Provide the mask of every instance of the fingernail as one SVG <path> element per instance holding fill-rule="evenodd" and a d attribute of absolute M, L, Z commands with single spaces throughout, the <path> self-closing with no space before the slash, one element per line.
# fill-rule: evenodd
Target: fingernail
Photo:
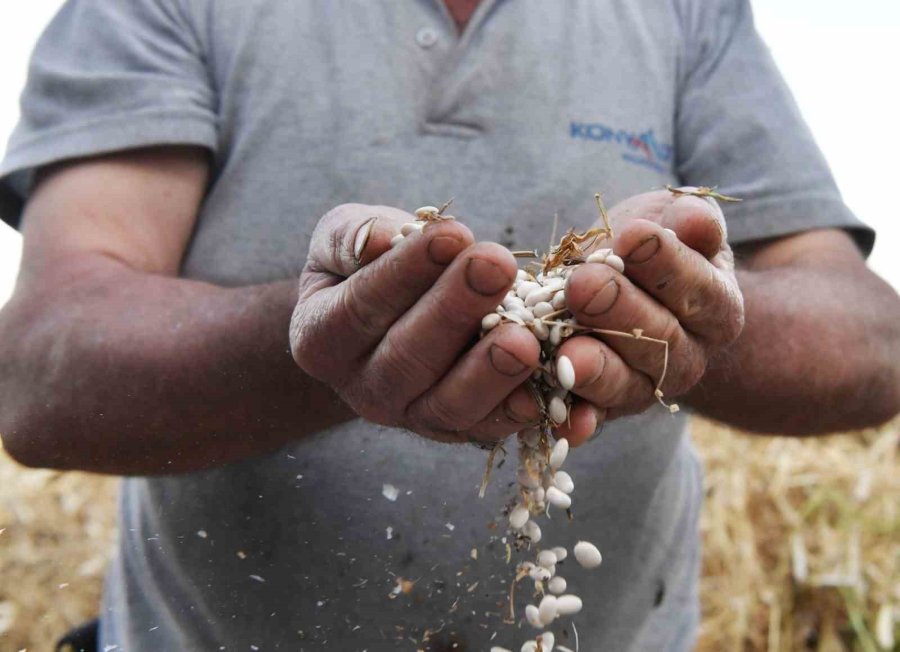
<path fill-rule="evenodd" d="M 468 261 L 466 272 L 466 280 L 470 288 L 478 294 L 488 296 L 496 294 L 510 287 L 515 279 L 508 277 L 506 272 L 497 265 L 487 260 L 479 258 L 473 258 Z"/>
<path fill-rule="evenodd" d="M 588 303 L 584 306 L 582 310 L 585 314 L 593 316 L 603 314 L 613 307 L 619 292 L 619 287 L 615 279 L 611 279 L 598 291 L 594 295 Z"/>
<path fill-rule="evenodd" d="M 354 247 L 353 252 L 354 258 L 357 264 L 361 264 L 361 258 L 370 237 L 374 224 L 378 217 L 372 217 L 362 224 L 357 231 L 354 240 Z"/>
<path fill-rule="evenodd" d="M 586 378 L 576 384 L 575 388 L 581 388 L 588 387 L 599 381 L 602 376 L 605 369 L 606 359 L 605 353 L 602 350 L 598 352 L 597 357 L 599 361 L 598 371 L 593 374 L 590 378 Z"/>
<path fill-rule="evenodd" d="M 596 407 L 592 407 L 595 414 L 595 422 L 596 424 L 594 433 L 585 441 L 591 441 L 597 438 L 602 432 L 605 425 L 605 413 L 606 411 Z"/>
<path fill-rule="evenodd" d="M 435 264 L 442 265 L 447 265 L 463 250 L 462 243 L 458 238 L 450 236 L 437 236 L 430 241 L 427 249 L 429 257 Z"/>
<path fill-rule="evenodd" d="M 651 236 L 643 241 L 626 256 L 626 261 L 633 263 L 642 263 L 648 261 L 652 256 L 656 254 L 659 249 L 660 243 L 657 236 Z"/>
<path fill-rule="evenodd" d="M 528 365 L 524 364 L 512 354 L 495 344 L 490 347 L 489 354 L 490 360 L 495 370 L 504 375 L 511 376 L 519 375 L 528 369 Z"/>

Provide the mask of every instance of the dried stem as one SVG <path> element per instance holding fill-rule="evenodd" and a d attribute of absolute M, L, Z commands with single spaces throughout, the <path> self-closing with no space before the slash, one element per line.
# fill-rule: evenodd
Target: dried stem
<path fill-rule="evenodd" d="M 665 189 L 677 196 L 686 196 L 707 197 L 726 202 L 740 202 L 744 200 L 734 197 L 726 196 L 716 192 L 715 187 L 709 187 L 703 186 L 692 189 L 685 189 L 677 188 L 667 184 Z"/>

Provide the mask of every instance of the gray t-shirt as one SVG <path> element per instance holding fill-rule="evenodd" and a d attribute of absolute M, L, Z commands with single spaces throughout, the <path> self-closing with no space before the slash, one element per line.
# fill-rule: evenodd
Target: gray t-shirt
<path fill-rule="evenodd" d="M 746 201 L 725 207 L 732 243 L 831 226 L 850 229 L 865 250 L 874 237 L 845 209 L 828 171 L 754 28 L 746 0 L 515 0 L 484 0 L 460 38 L 441 0 L 70 0 L 48 28 L 34 52 L 22 115 L 0 170 L 0 214 L 16 225 L 34 168 L 52 161 L 149 145 L 189 142 L 213 152 L 214 173 L 182 271 L 185 277 L 231 286 L 294 278 L 303 264 L 312 227 L 327 208 L 349 201 L 413 208 L 449 199 L 479 237 L 522 248 L 545 245 L 554 213 L 563 226 L 587 227 L 594 219 L 593 192 L 603 190 L 610 202 L 672 182 L 715 186 Z M 486 455 L 473 447 L 437 445 L 404 432 L 355 421 L 309 437 L 272 454 L 207 472 L 171 477 L 125 479 L 122 492 L 120 545 L 108 576 L 102 611 L 102 645 L 122 650 L 486 650 L 491 643 L 513 648 L 534 630 L 502 624 L 512 567 L 507 564 L 499 509 L 511 492 L 513 458 L 495 473 L 485 500 L 476 498 Z M 557 516 L 547 545 L 570 545 L 582 537 L 597 542 L 605 564 L 589 573 L 566 561 L 559 570 L 584 599 L 585 611 L 554 627 L 558 640 L 573 649 L 576 626 L 582 650 L 688 650 L 696 630 L 701 472 L 684 431 L 684 416 L 656 409 L 607 425 L 601 436 L 569 457 L 577 487 L 574 522 Z M 392 593 L 400 577 L 416 581 L 411 593 Z M 400 489 L 396 503 L 381 497 L 384 482 Z"/>

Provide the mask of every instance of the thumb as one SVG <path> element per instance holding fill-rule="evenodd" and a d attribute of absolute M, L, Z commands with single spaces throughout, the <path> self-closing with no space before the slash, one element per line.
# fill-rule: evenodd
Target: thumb
<path fill-rule="evenodd" d="M 416 221 L 416 216 L 396 208 L 358 204 L 343 204 L 332 209 L 321 218 L 312 234 L 306 269 L 307 271 L 330 274 L 342 278 L 348 277 L 390 249 L 390 241 L 400 230 L 402 224 Z"/>

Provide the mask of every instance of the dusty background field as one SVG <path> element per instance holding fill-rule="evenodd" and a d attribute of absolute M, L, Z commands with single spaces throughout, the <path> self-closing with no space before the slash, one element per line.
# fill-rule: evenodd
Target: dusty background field
<path fill-rule="evenodd" d="M 699 650 L 799 650 L 876 652 L 899 647 L 890 640 L 898 633 L 892 624 L 900 615 L 900 474 L 897 462 L 900 420 L 879 430 L 805 441 L 747 437 L 698 420 L 694 428 L 696 442 L 706 462 L 706 505 L 703 520 L 705 559 L 702 589 L 704 613 Z M 47 650 L 61 631 L 95 614 L 104 565 L 115 535 L 115 480 L 84 475 L 22 470 L 0 452 L 0 650 Z"/>

